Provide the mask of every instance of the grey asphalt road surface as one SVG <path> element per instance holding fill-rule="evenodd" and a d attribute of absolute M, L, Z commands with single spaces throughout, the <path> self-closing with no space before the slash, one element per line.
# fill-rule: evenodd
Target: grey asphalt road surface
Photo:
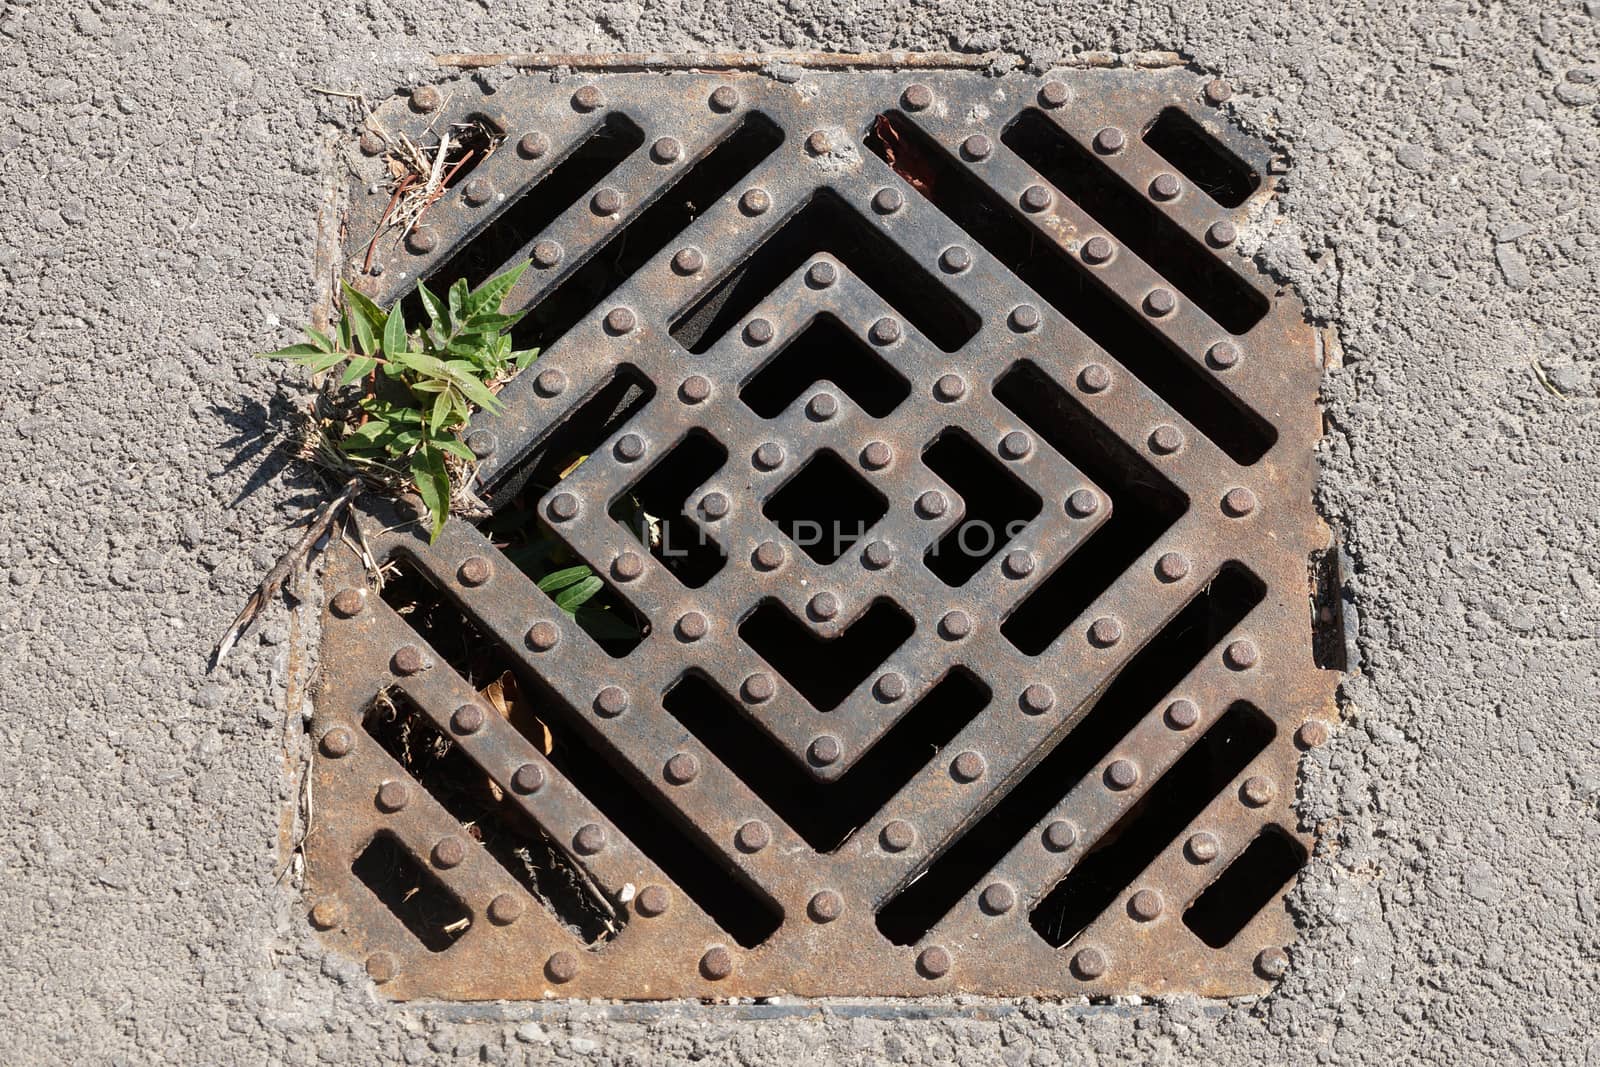
<path fill-rule="evenodd" d="M 442 1062 L 1047 1064 L 1089 1062 L 1596 1063 L 1595 1018 L 1600 587 L 1596 391 L 1600 2 L 1552 2 L 983 4 L 717 0 L 545 4 L 146 0 L 11 2 L 0 8 L 0 327 L 0 891 L 0 1060 L 10 1063 Z M 1336 328 L 1345 364 L 1328 372 L 1323 508 L 1345 531 L 1363 660 L 1344 688 L 1344 725 L 1306 762 L 1299 809 L 1324 839 L 1291 903 L 1302 928 L 1287 978 L 1264 1000 L 1108 1004 L 933 1001 L 912 1018 L 880 1006 L 727 1008 L 549 1005 L 454 1008 L 388 1005 L 357 966 L 319 949 L 284 870 L 280 840 L 296 798 L 301 697 L 290 694 L 295 636 L 280 607 L 214 675 L 205 671 L 212 641 L 293 534 L 289 527 L 316 489 L 273 448 L 302 389 L 291 370 L 250 356 L 288 340 L 316 299 L 315 224 L 350 108 L 315 89 L 359 87 L 375 101 L 427 75 L 435 51 L 674 51 L 715 48 L 1006 50 L 1042 68 L 1080 51 L 1170 49 L 1233 82 L 1238 120 L 1280 140 L 1294 163 L 1278 216 L 1249 236 L 1261 264 L 1299 287 L 1317 320 Z"/>

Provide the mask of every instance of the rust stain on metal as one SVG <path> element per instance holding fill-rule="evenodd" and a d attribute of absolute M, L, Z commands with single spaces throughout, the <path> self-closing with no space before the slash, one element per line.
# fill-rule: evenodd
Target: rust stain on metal
<path fill-rule="evenodd" d="M 677 57 L 725 73 L 598 73 L 450 86 L 385 107 L 380 124 L 420 143 L 447 123 L 488 122 L 505 140 L 428 211 L 425 240 L 379 240 L 370 271 L 360 270 L 386 197 L 378 183 L 352 199 L 344 270 L 380 302 L 404 300 L 419 278 L 481 277 L 525 257 L 535 262 L 511 297 L 542 357 L 466 435 L 496 517 L 478 526 L 454 519 L 432 547 L 403 503 L 371 504 L 360 515 L 374 554 L 393 566 L 380 592 L 348 549 L 330 551 L 312 770 L 319 817 L 306 843 L 308 919 L 397 998 L 1029 995 L 1264 992 L 1292 961 L 1292 923 L 1281 900 L 1312 844 L 1291 810 L 1300 750 L 1327 741 L 1335 674 L 1313 666 L 1306 562 L 1328 539 L 1313 509 L 1318 344 L 1299 303 L 1231 247 L 1271 188 L 1268 152 L 1221 120 L 1225 91 L 1184 71 L 1065 69 L 1042 76 L 981 76 L 945 57 L 810 57 L 797 81 L 740 72 L 793 57 Z M 590 566 L 604 593 L 575 618 L 554 600 L 574 562 Z M 651 68 L 659 57 L 555 57 L 539 64 Z M 451 65 L 534 64 L 530 57 L 442 57 Z"/>

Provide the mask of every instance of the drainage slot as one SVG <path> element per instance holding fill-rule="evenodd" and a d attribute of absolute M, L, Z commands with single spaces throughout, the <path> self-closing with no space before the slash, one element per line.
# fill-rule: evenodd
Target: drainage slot
<path fill-rule="evenodd" d="M 783 131 L 767 116 L 751 112 L 735 130 L 685 172 L 630 223 L 614 230 L 598 245 L 583 266 L 560 282 L 513 330 L 514 344 L 516 348 L 548 348 L 680 234 L 696 217 L 719 200 L 784 141 Z"/>
<path fill-rule="evenodd" d="M 651 795 L 652 786 L 598 740 L 598 731 L 590 718 L 574 709 L 541 678 L 524 669 L 497 643 L 482 636 L 475 622 L 427 582 L 419 580 L 434 596 L 424 612 L 412 611 L 402 615 L 430 645 L 478 689 L 512 672 L 520 694 L 551 733 L 547 743 L 543 728 L 528 715 L 509 719 L 534 747 L 547 751 L 547 760 L 630 841 L 645 854 L 739 944 L 749 948 L 766 940 L 781 922 L 781 909 L 741 873 L 717 858 L 714 845 L 700 828 L 679 821 Z M 452 651 L 465 661 L 467 671 L 452 656 Z M 385 599 L 397 582 L 385 586 Z"/>
<path fill-rule="evenodd" d="M 471 925 L 472 916 L 463 903 L 436 877 L 410 853 L 397 837 L 387 832 L 379 832 L 352 865 L 352 872 L 430 952 L 438 953 L 450 948 Z"/>
<path fill-rule="evenodd" d="M 1265 597 L 1265 586 L 1239 563 L 1229 563 L 1126 664 L 1085 715 L 1016 786 L 880 910 L 876 919 L 879 930 L 895 944 L 912 944 L 922 938 L 996 863 L 1106 756 L 1136 722 L 1205 658 L 1209 651 Z"/>
<path fill-rule="evenodd" d="M 930 571 L 951 587 L 963 584 L 1005 547 L 1041 509 L 1042 500 L 965 432 L 952 428 L 942 433 L 923 453 L 923 463 L 958 494 L 966 507 L 962 521 L 928 549 L 923 561 Z"/>
<path fill-rule="evenodd" d="M 1241 205 L 1260 185 L 1260 175 L 1207 131 L 1180 107 L 1169 107 L 1162 112 L 1142 137 L 1148 146 L 1162 156 L 1221 206 L 1231 208 Z"/>
<path fill-rule="evenodd" d="M 1276 430 L 1173 345 L 1140 314 L 1103 287 L 1089 269 L 1012 210 L 1007 201 L 898 112 L 888 112 L 874 124 L 864 142 L 911 185 L 1094 342 L 1112 356 L 1235 461 L 1245 466 L 1258 460 L 1276 440 Z M 891 153 L 884 137 L 894 135 L 898 147 Z"/>
<path fill-rule="evenodd" d="M 514 257 L 584 195 L 590 189 L 643 144 L 645 132 L 627 116 L 613 113 L 548 173 L 496 216 L 487 226 L 424 279 L 435 292 L 463 277 L 473 288 L 510 265 Z M 419 297 L 414 288 L 404 300 L 406 322 L 415 324 L 427 322 Z"/>
<path fill-rule="evenodd" d="M 1198 306 L 1231 333 L 1242 334 L 1259 322 L 1269 309 L 1270 301 L 1142 194 L 1134 190 L 1101 161 L 1040 112 L 1031 109 L 1023 112 L 1002 134 L 1003 142 Z"/>
<path fill-rule="evenodd" d="M 1300 870 L 1307 858 L 1304 848 L 1280 827 L 1269 825 L 1197 899 L 1184 914 L 1184 923 L 1211 948 L 1222 948 L 1229 944 L 1244 928 Z"/>
<path fill-rule="evenodd" d="M 822 783 L 795 762 L 715 684 L 696 672 L 686 673 L 665 695 L 662 705 L 787 824 L 821 854 L 834 851 L 865 823 L 989 703 L 991 691 L 965 668 L 957 667 L 944 677 L 838 780 Z"/>
<path fill-rule="evenodd" d="M 670 334 L 693 353 L 705 352 L 813 255 L 823 251 L 832 254 L 900 315 L 943 351 L 954 352 L 976 334 L 981 318 L 911 255 L 829 189 L 819 189 L 810 200 L 672 325 Z"/>
<path fill-rule="evenodd" d="M 915 625 L 910 615 L 886 598 L 879 598 L 845 630 L 832 639 L 820 638 L 776 599 L 767 599 L 740 624 L 739 636 L 819 711 L 832 711 L 914 633 Z"/>
<path fill-rule="evenodd" d="M 613 519 L 630 530 L 680 582 L 691 589 L 705 585 L 724 565 L 723 553 L 686 514 L 688 495 L 714 475 L 726 463 L 728 451 L 707 432 L 695 429 L 685 437 L 615 501 L 609 513 Z"/>
<path fill-rule="evenodd" d="M 460 822 L 465 833 L 479 842 L 492 857 L 559 920 L 590 945 L 614 937 L 626 919 L 601 892 L 585 872 L 524 810 L 509 800 L 476 763 L 400 690 L 392 687 L 381 693 L 364 715 L 363 726 L 380 745 L 425 790 Z M 518 695 L 514 674 L 502 677 L 499 691 L 506 699 L 507 718 L 537 715 Z"/>
<path fill-rule="evenodd" d="M 830 314 L 820 314 L 742 387 L 740 397 L 757 415 L 769 419 L 778 417 L 788 406 L 818 382 L 827 381 L 851 398 L 861 409 L 874 418 L 887 417 L 910 393 L 910 384 L 871 348 Z"/>
<path fill-rule="evenodd" d="M 763 514 L 778 525 L 785 535 L 815 561 L 824 565 L 833 563 L 854 545 L 887 512 L 887 499 L 831 450 L 820 450 L 807 464 L 775 493 L 763 506 Z"/>
<path fill-rule="evenodd" d="M 1276 732 L 1271 720 L 1253 705 L 1236 701 L 1099 840 L 1033 910 L 1029 920 L 1037 933 L 1056 948 L 1067 944 L 1092 923 L 1215 797 L 1267 747 Z"/>
<path fill-rule="evenodd" d="M 1187 510 L 1188 499 L 1130 446 L 1089 414 L 1076 399 L 1033 363 L 1020 362 L 1007 371 L 994 385 L 994 395 L 1037 434 L 1112 498 L 1111 516 L 1003 620 L 1002 634 L 1026 655 L 1039 655 Z"/>

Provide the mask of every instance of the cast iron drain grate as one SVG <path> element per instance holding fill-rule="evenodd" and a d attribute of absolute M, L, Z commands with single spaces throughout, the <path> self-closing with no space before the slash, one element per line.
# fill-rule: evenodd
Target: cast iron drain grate
<path fill-rule="evenodd" d="M 468 435 L 494 517 L 477 527 L 456 519 L 432 548 L 401 502 L 367 509 L 360 520 L 388 576 L 380 595 L 351 551 L 331 553 L 308 862 L 312 920 L 397 996 L 465 998 L 984 994 L 1253 993 L 1282 972 L 1292 925 L 1281 900 L 1311 845 L 1293 817 L 1297 749 L 1326 737 L 1334 675 L 1314 665 L 1307 562 L 1327 537 L 1312 508 L 1319 366 L 1302 307 L 1229 246 L 1270 191 L 1266 151 L 1218 120 L 1216 94 L 1185 71 L 1081 70 L 1041 78 L 926 72 L 612 73 L 422 88 L 379 118 L 420 145 L 447 128 L 479 130 L 478 156 L 406 240 L 366 247 L 388 198 L 374 184 L 351 205 L 351 274 L 381 303 L 405 298 L 419 278 L 482 277 L 530 256 L 511 306 L 532 308 L 517 342 L 545 352 Z M 573 617 L 555 603 L 575 563 L 592 566 L 604 590 Z"/>

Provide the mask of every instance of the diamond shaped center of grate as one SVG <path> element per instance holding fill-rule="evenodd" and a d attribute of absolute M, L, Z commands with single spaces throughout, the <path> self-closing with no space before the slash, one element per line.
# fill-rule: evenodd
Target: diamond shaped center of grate
<path fill-rule="evenodd" d="M 1282 973 L 1292 926 L 1281 901 L 1310 846 L 1290 809 L 1298 748 L 1326 739 L 1332 686 L 1308 607 L 1307 562 L 1327 538 L 1311 506 L 1319 367 L 1301 307 L 1233 249 L 1262 198 L 1269 153 L 1225 124 L 1218 94 L 1182 71 L 1078 70 L 1043 77 L 807 70 L 795 85 L 756 74 L 599 73 L 559 84 L 531 77 L 423 88 L 380 110 L 350 214 L 348 275 L 377 301 L 409 307 L 417 279 L 480 281 L 513 262 L 532 260 L 507 307 L 526 310 L 515 343 L 543 351 L 468 434 L 491 519 L 452 522 L 430 546 L 405 501 L 367 502 L 360 520 L 387 579 L 379 590 L 348 548 L 331 550 L 314 772 L 319 814 L 306 844 L 312 919 L 398 997 L 856 995 L 1255 992 Z M 385 229 L 381 131 L 426 147 L 447 129 L 472 149 L 410 232 Z"/>

